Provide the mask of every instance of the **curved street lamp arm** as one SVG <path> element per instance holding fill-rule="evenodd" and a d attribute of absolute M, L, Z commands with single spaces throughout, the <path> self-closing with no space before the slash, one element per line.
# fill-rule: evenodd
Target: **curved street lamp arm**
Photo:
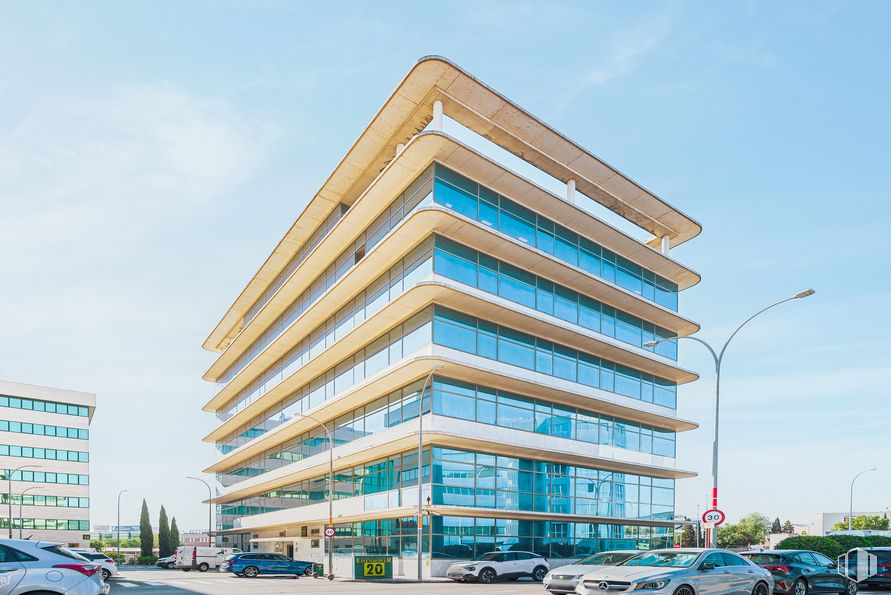
<path fill-rule="evenodd" d="M 792 296 L 776 302 L 760 310 L 752 315 L 744 321 L 733 331 L 724 344 L 719 355 L 717 357 L 717 361 L 719 362 L 723 359 L 724 353 L 732 340 L 742 328 L 755 318 L 770 309 L 792 300 L 799 299 L 797 296 Z"/>

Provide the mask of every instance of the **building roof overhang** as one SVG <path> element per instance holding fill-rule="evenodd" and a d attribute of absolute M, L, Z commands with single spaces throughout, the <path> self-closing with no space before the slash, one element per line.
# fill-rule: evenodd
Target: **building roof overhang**
<path fill-rule="evenodd" d="M 662 236 L 668 236 L 673 247 L 699 235 L 702 226 L 698 223 L 446 59 L 430 55 L 418 61 L 384 104 L 202 345 L 208 350 L 222 350 L 239 329 L 241 318 L 318 226 L 338 204 L 352 205 L 394 157 L 397 145 L 404 144 L 425 128 L 431 119 L 433 101 L 442 101 L 446 113 L 470 129 L 563 182 L 574 180 L 579 191 L 653 234 L 648 245 L 658 247 Z"/>

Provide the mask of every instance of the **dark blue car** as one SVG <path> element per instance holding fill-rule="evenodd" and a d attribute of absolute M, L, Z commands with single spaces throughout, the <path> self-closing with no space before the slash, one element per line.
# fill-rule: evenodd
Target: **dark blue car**
<path fill-rule="evenodd" d="M 297 561 L 282 554 L 270 553 L 254 553 L 239 553 L 228 556 L 220 566 L 220 571 L 231 572 L 238 576 L 254 578 L 260 575 L 309 575 L 313 575 L 313 562 Z"/>

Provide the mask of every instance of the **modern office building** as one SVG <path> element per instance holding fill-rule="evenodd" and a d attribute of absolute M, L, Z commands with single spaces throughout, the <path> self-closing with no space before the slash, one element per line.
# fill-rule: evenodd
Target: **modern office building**
<path fill-rule="evenodd" d="M 204 409 L 217 415 L 220 423 L 204 440 L 216 444 L 220 457 L 209 469 L 219 480 L 217 528 L 226 544 L 323 559 L 329 453 L 323 423 L 333 433 L 335 572 L 345 571 L 351 554 L 390 554 L 396 556 L 395 572 L 412 576 L 417 565 L 418 451 L 421 442 L 422 554 L 426 573 L 441 574 L 448 561 L 499 548 L 538 551 L 555 560 L 610 548 L 666 546 L 672 544 L 675 480 L 694 475 L 676 465 L 675 436 L 697 426 L 676 416 L 677 387 L 697 377 L 677 365 L 676 336 L 695 332 L 699 326 L 678 314 L 678 292 L 698 282 L 698 275 L 669 256 L 669 249 L 695 237 L 702 228 L 694 221 L 447 60 L 431 56 L 418 62 L 386 101 L 208 337 L 203 347 L 220 353 L 203 377 L 220 387 Z M 502 149 L 524 160 L 546 179 L 566 185 L 555 194 L 492 157 Z M 638 240 L 597 218 L 595 208 L 611 210 L 645 231 Z M 444 121 L 483 138 L 475 149 L 444 132 Z"/>
<path fill-rule="evenodd" d="M 0 468 L 3 495 L 0 510 L 0 535 L 10 536 L 10 499 L 12 514 L 12 536 L 60 542 L 73 546 L 88 546 L 90 538 L 89 461 L 89 427 L 96 407 L 96 398 L 94 394 L 17 383 L 0 381 Z"/>

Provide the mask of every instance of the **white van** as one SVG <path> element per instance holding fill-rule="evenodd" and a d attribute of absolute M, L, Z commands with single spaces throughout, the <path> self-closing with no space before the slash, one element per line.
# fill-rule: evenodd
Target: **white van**
<path fill-rule="evenodd" d="M 194 569 L 204 572 L 211 568 L 218 568 L 227 556 L 236 553 L 241 553 L 241 549 L 235 548 L 203 547 L 193 546 L 181 546 L 176 549 L 174 556 L 174 567 L 186 571 Z"/>

